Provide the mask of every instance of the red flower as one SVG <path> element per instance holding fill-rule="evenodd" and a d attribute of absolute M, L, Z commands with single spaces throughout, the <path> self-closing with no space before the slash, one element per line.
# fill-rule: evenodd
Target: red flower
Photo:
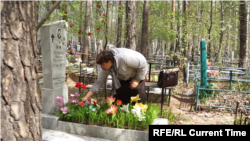
<path fill-rule="evenodd" d="M 64 73 L 69 73 L 67 71 Z"/>
<path fill-rule="evenodd" d="M 99 28 L 96 28 L 96 30 L 99 30 Z"/>
<path fill-rule="evenodd" d="M 121 105 L 122 103 L 122 101 L 121 100 L 117 100 L 117 105 Z"/>
<path fill-rule="evenodd" d="M 103 13 L 103 17 L 104 16 L 107 14 Z"/>
<path fill-rule="evenodd" d="M 58 6 L 57 9 L 60 9 L 60 6 Z"/>
<path fill-rule="evenodd" d="M 98 29 L 99 32 L 102 30 Z"/>
<path fill-rule="evenodd" d="M 81 28 L 78 32 L 78 34 L 81 34 L 82 30 L 81 32 Z"/>
<path fill-rule="evenodd" d="M 82 86 L 81 84 L 82 89 L 86 89 L 87 87 L 86 86 L 82 84 Z"/>
<path fill-rule="evenodd" d="M 91 32 L 90 33 L 89 31 L 88 36 L 91 36 Z"/>
<path fill-rule="evenodd" d="M 84 106 L 84 102 L 82 100 L 79 104 L 79 106 Z"/>
<path fill-rule="evenodd" d="M 76 82 L 76 83 L 75 87 L 78 88 L 78 87 L 84 85 L 79 82 Z"/>
<path fill-rule="evenodd" d="M 107 21 L 105 21 L 105 24 L 107 24 Z"/>
<path fill-rule="evenodd" d="M 101 5 L 97 5 L 98 8 L 101 8 Z"/>
<path fill-rule="evenodd" d="M 65 11 L 65 14 L 67 14 L 67 11 Z"/>

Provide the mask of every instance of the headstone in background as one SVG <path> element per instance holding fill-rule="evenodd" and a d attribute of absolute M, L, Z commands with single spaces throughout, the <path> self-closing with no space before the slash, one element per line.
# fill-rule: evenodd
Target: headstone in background
<path fill-rule="evenodd" d="M 80 50 L 80 45 L 77 45 L 77 52 L 81 51 Z"/>
<path fill-rule="evenodd" d="M 68 24 L 63 20 L 59 21 L 48 24 L 43 25 L 41 28 L 41 39 L 43 42 L 41 43 L 43 60 L 42 62 L 43 72 L 43 77 L 42 100 L 42 113 L 49 114 L 54 114 L 54 112 L 59 108 L 55 106 L 56 101 L 54 97 L 61 95 L 64 97 L 64 103 L 68 103 L 68 88 L 66 84 L 65 86 L 65 68 L 66 56 L 65 54 L 67 46 L 67 32 Z"/>
<path fill-rule="evenodd" d="M 234 51 L 232 51 L 232 60 L 234 60 Z"/>

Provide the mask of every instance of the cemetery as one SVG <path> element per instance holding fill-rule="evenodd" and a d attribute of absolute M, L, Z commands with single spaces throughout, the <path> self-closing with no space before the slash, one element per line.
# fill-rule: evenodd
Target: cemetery
<path fill-rule="evenodd" d="M 1 2 L 2 51 L 1 72 L 1 123 L 1 140 L 54 140 L 42 131 L 47 130 L 58 131 L 78 136 L 109 140 L 124 141 L 150 141 L 150 128 L 162 125 L 166 126 L 175 125 L 250 125 L 250 76 L 249 1 L 200 1 L 196 3 L 192 1 L 86 1 L 63 1 Z"/>

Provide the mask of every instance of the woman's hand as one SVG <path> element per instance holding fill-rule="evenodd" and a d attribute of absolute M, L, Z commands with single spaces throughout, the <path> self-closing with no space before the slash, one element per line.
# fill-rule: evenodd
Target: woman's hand
<path fill-rule="evenodd" d="M 133 79 L 130 83 L 130 88 L 133 89 L 137 88 L 138 84 L 139 84 L 140 80 Z"/>
<path fill-rule="evenodd" d="M 93 97 L 91 96 L 95 93 L 91 91 L 89 91 L 81 100 L 84 102 L 91 97 Z"/>
<path fill-rule="evenodd" d="M 87 100 L 86 96 L 85 98 L 84 96 L 81 100 L 84 102 Z"/>

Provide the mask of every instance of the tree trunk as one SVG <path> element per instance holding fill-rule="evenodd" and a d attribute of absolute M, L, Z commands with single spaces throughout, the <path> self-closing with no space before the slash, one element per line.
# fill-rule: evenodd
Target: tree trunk
<path fill-rule="evenodd" d="M 177 27 L 176 42 L 175 53 L 174 60 L 178 60 L 179 56 L 178 58 L 179 55 L 179 53 L 181 46 L 181 40 L 180 42 L 181 38 L 181 22 L 180 18 L 181 14 L 181 2 L 179 1 L 177 1 L 178 6 L 178 10 L 177 14 L 178 12 L 177 21 Z"/>
<path fill-rule="evenodd" d="M 246 53 L 247 45 L 246 47 L 247 43 L 247 10 L 248 12 L 247 7 L 247 1 L 240 1 L 239 10 L 239 19 L 240 23 L 239 28 L 240 47 L 239 56 L 239 67 L 246 67 L 247 65 L 246 59 L 247 59 Z"/>
<path fill-rule="evenodd" d="M 38 8 L 37 2 L 33 1 L 29 2 L 25 1 L 1 1 L 1 50 L 1 141 L 15 141 L 19 140 L 32 141 L 42 141 L 41 108 L 42 110 L 41 101 L 41 93 L 38 81 L 38 48 L 36 43 L 37 41 L 37 16 Z"/>
<path fill-rule="evenodd" d="M 80 4 L 80 19 L 82 19 L 82 13 L 83 5 L 83 1 L 81 1 Z M 78 36 L 78 42 L 81 42 L 81 46 L 83 44 L 81 38 L 82 40 L 81 36 Z M 79 29 L 82 29 L 82 26 L 83 20 L 81 20 L 79 25 Z"/>
<path fill-rule="evenodd" d="M 90 17 L 90 13 L 91 1 L 87 0 L 86 2 L 85 11 L 86 11 L 85 16 L 85 25 L 84 30 L 87 34 L 90 30 L 90 23 L 89 25 Z M 89 37 L 88 35 L 84 35 L 84 40 L 83 49 L 83 53 L 89 53 Z M 88 60 L 88 55 L 82 55 L 82 58 L 83 62 L 87 62 Z"/>
<path fill-rule="evenodd" d="M 182 28 L 183 26 L 182 30 L 183 28 L 182 44 L 182 48 L 184 49 L 183 52 L 183 56 L 186 57 L 187 57 L 187 47 L 188 49 L 187 44 L 187 12 L 186 14 L 187 6 L 187 1 L 185 1 L 187 0 L 183 1 L 183 17 L 184 15 L 183 21 Z"/>
<path fill-rule="evenodd" d="M 136 50 L 136 1 L 132 0 L 133 1 L 126 1 L 126 18 L 127 22 L 126 20 L 127 29 L 126 32 L 127 30 L 126 39 L 126 47 L 131 49 Z"/>
<path fill-rule="evenodd" d="M 144 2 L 143 15 L 142 29 L 141 42 L 141 51 L 144 56 L 147 57 L 147 51 L 148 39 L 147 41 L 148 33 L 148 12 L 149 2 L 148 0 Z"/>
<path fill-rule="evenodd" d="M 107 46 L 108 40 L 108 34 L 107 36 L 108 32 L 108 28 L 109 18 L 109 13 L 110 1 L 107 1 L 107 5 L 106 14 L 106 18 L 105 31 L 105 40 L 104 49 L 105 51 Z"/>
<path fill-rule="evenodd" d="M 47 12 L 45 17 L 37 24 L 36 30 L 38 31 L 39 29 L 43 24 L 49 17 L 54 10 L 55 10 L 58 5 L 60 5 L 61 1 L 56 1 L 58 2 L 55 2 L 51 9 Z"/>
<path fill-rule="evenodd" d="M 223 39 L 224 31 L 223 33 L 224 23 L 224 5 L 223 1 L 220 1 L 221 5 L 221 28 L 220 35 L 219 48 L 217 56 L 215 57 L 215 61 L 218 61 L 218 58 L 220 58 L 221 54 L 222 43 Z"/>
<path fill-rule="evenodd" d="M 51 2 L 50 0 L 45 0 L 46 6 L 45 4 L 46 12 L 49 12 L 50 8 Z M 49 19 L 49 18 L 48 17 L 48 19 Z"/>
<path fill-rule="evenodd" d="M 121 43 L 122 29 L 122 16 L 121 12 L 122 8 L 121 10 L 122 6 L 121 5 L 122 1 L 119 1 L 118 4 L 118 25 L 117 34 L 117 38 L 116 43 L 118 48 L 121 47 Z"/>
<path fill-rule="evenodd" d="M 211 33 L 213 22 L 213 17 L 212 19 L 213 13 L 213 1 L 211 1 L 211 3 L 210 7 L 211 5 L 210 10 L 211 8 L 210 13 L 210 24 L 208 30 L 208 47 L 207 51 L 208 53 L 207 52 L 208 56 L 206 56 L 210 59 L 212 59 L 212 55 L 211 42 Z"/>
<path fill-rule="evenodd" d="M 175 9 L 176 1 L 174 0 L 172 2 L 172 17 L 173 21 L 171 23 L 171 30 L 174 31 L 175 29 L 174 25 L 175 21 Z M 173 53 L 175 48 L 175 34 L 172 35 L 172 40 L 170 50 L 171 53 Z"/>

